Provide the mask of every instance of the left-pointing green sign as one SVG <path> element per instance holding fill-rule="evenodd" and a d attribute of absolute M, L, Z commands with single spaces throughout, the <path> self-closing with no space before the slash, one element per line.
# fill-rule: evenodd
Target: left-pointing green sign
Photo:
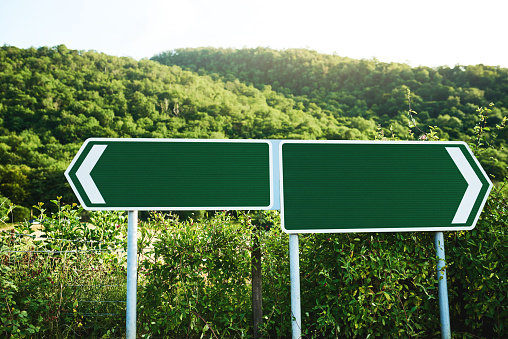
<path fill-rule="evenodd" d="M 94 138 L 86 141 L 64 174 L 85 210 L 170 210 L 269 209 L 273 206 L 272 147 L 270 142 L 263 140 L 144 139 L 104 139 Z"/>

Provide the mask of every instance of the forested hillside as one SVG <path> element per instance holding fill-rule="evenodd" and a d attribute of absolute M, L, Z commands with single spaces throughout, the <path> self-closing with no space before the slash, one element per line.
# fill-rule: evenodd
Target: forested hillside
<path fill-rule="evenodd" d="M 406 88 L 410 88 L 413 93 L 412 98 L 413 109 L 419 112 L 421 121 L 445 115 L 449 115 L 445 122 L 455 116 L 467 126 L 478 106 L 492 103 L 496 105 L 493 120 L 498 120 L 508 114 L 508 69 L 481 65 L 430 68 L 421 66 L 413 68 L 405 64 L 379 62 L 375 60 L 358 60 L 332 55 L 320 54 L 314 51 L 295 49 L 280 51 L 265 48 L 236 50 L 226 49 L 201 48 L 197 49 L 181 49 L 165 52 L 151 58 L 166 65 L 177 65 L 201 74 L 217 73 L 224 81 L 233 81 L 237 79 L 262 90 L 267 84 L 276 91 L 295 98 L 306 105 L 312 102 L 336 116 L 364 116 L 362 117 L 389 119 L 407 111 Z"/>
<path fill-rule="evenodd" d="M 150 60 L 136 61 L 130 58 L 110 56 L 92 51 L 77 51 L 61 46 L 24 49 L 8 46 L 0 47 L 0 196 L 7 197 L 13 203 L 27 207 L 64 195 L 64 202 L 76 201 L 62 174 L 85 139 L 91 137 L 214 138 L 373 139 L 382 132 L 389 137 L 394 133 L 398 138 L 408 139 L 408 89 L 411 90 L 411 108 L 417 112 L 418 128 L 413 128 L 416 139 L 429 130 L 429 126 L 438 126 L 438 134 L 441 139 L 470 141 L 478 121 L 477 107 L 494 102 L 488 123 L 493 126 L 508 115 L 508 69 L 478 66 L 433 69 L 424 67 L 411 68 L 402 64 L 386 64 L 371 60 L 355 60 L 303 50 L 276 51 L 268 49 L 220 50 L 213 49 L 180 50 L 163 53 Z M 499 135 L 497 147 L 482 159 L 485 169 L 498 177 L 506 175 L 507 153 L 500 148 L 508 139 L 508 129 L 504 128 Z M 19 214 L 26 217 L 26 209 Z M 500 160 L 495 163 L 490 156 Z"/>
<path fill-rule="evenodd" d="M 314 51 L 299 49 L 278 51 L 266 48 L 234 50 L 230 49 L 200 48 L 196 49 L 179 49 L 165 52 L 151 58 L 167 65 L 177 65 L 201 75 L 208 75 L 224 81 L 238 80 L 261 90 L 267 88 L 294 100 L 297 107 L 348 121 L 357 121 L 358 117 L 364 119 L 358 128 L 364 133 L 368 127 L 380 125 L 388 136 L 390 125 L 397 136 L 404 139 L 408 137 L 408 108 L 418 112 L 413 116 L 418 124 L 411 129 L 417 137 L 430 132 L 429 126 L 437 126 L 439 139 L 469 141 L 478 122 L 478 107 L 494 104 L 486 123 L 495 128 L 508 114 L 508 69 L 482 65 L 429 68 L 422 66 L 413 68 L 405 64 L 383 63 L 376 60 L 358 60 L 332 55 L 320 54 Z M 482 160 L 486 169 L 500 178 L 507 174 L 507 152 L 492 152 Z M 499 132 L 498 145 L 501 149 L 508 139 L 508 127 Z M 488 164 L 490 155 L 503 162 Z M 412 95 L 409 104 L 408 89 Z"/>

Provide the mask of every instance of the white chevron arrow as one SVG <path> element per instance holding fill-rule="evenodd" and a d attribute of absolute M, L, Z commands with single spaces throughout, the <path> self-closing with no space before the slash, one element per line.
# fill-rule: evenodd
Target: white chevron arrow
<path fill-rule="evenodd" d="M 477 199 L 482 187 L 482 183 L 467 160 L 459 147 L 446 147 L 446 149 L 466 181 L 468 185 L 461 202 L 452 221 L 452 224 L 459 224 L 466 223 Z"/>
<path fill-rule="evenodd" d="M 79 168 L 76 172 L 76 176 L 83 188 L 89 199 L 92 204 L 102 204 L 106 203 L 91 176 L 91 172 L 107 147 L 107 145 L 94 145 L 88 154 Z"/>

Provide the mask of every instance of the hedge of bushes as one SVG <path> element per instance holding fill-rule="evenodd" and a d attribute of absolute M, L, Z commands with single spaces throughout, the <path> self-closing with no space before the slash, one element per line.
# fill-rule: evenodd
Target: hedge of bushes
<path fill-rule="evenodd" d="M 435 248 L 432 233 L 368 233 L 364 234 L 316 234 L 300 235 L 300 261 L 303 335 L 308 338 L 425 337 L 440 337 L 440 329 L 437 293 Z M 157 231 L 158 241 L 154 243 L 152 258 L 141 263 L 141 269 L 144 273 L 140 296 L 139 314 L 142 334 L 159 337 L 205 336 L 210 337 L 249 337 L 252 333 L 250 274 L 250 255 L 253 232 L 259 232 L 259 221 L 268 219 L 276 225 L 280 216 L 274 212 L 267 212 L 235 218 L 225 212 L 219 212 L 209 219 L 181 221 L 174 217 L 158 214 Z M 452 331 L 455 337 L 505 337 L 508 333 L 508 290 L 507 277 L 508 243 L 506 201 L 494 191 L 475 230 L 468 232 L 445 232 Z M 287 338 L 291 333 L 288 237 L 277 227 L 272 227 L 267 231 L 260 231 L 263 259 L 263 298 L 264 320 L 262 331 L 265 338 Z"/>
<path fill-rule="evenodd" d="M 222 211 L 183 220 L 172 214 L 154 213 L 140 224 L 138 296 L 138 336 L 146 338 L 239 338 L 252 336 L 251 277 L 251 254 L 254 235 L 258 235 L 262 250 L 264 319 L 261 331 L 264 338 L 289 338 L 291 333 L 288 237 L 278 228 L 279 212 L 234 213 Z M 432 233 L 365 233 L 361 234 L 314 234 L 300 235 L 300 261 L 303 335 L 307 338 L 440 337 L 435 251 Z M 55 286 L 60 286 L 75 278 L 69 268 L 96 267 L 104 276 L 113 277 L 122 285 L 126 282 L 121 268 L 125 266 L 125 257 L 118 255 L 114 261 L 110 251 L 84 260 L 70 254 L 38 261 L 38 266 L 27 266 L 29 257 L 12 260 L 13 254 L 5 251 L 27 246 L 31 249 L 54 249 L 45 241 L 14 245 L 11 232 L 1 232 L 2 266 L 0 313 L 2 323 L 0 333 L 13 337 L 123 336 L 125 317 L 92 320 L 77 317 L 67 310 Z M 445 232 L 452 333 L 454 337 L 477 338 L 507 337 L 508 333 L 508 265 L 507 200 L 495 189 L 488 200 L 479 222 L 472 232 Z M 60 212 L 44 217 L 43 225 L 51 238 L 67 238 L 73 235 L 75 240 L 92 239 L 99 242 L 116 242 L 116 246 L 125 246 L 126 231 L 124 215 L 113 212 L 92 213 L 92 221 L 101 227 L 93 229 L 85 228 L 78 220 L 79 206 L 59 206 Z M 27 277 L 35 268 L 41 270 L 34 279 Z M 15 231 L 29 233 L 29 228 L 20 226 Z M 57 301 L 50 305 L 41 301 L 49 299 Z M 124 292 L 122 288 L 114 293 L 118 296 Z"/>

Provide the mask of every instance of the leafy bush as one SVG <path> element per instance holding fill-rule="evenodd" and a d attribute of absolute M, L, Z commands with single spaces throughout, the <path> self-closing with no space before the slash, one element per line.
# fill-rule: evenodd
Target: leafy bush
<path fill-rule="evenodd" d="M 440 331 L 437 291 L 435 250 L 432 233 L 312 234 L 300 235 L 300 262 L 303 334 L 308 338 L 394 337 L 437 337 Z M 193 220 L 182 222 L 170 215 L 156 214 L 149 224 L 158 235 L 152 250 L 140 264 L 139 320 L 142 327 L 139 332 L 146 337 L 248 337 L 252 335 L 252 324 L 250 278 L 250 248 L 257 215 L 241 215 L 236 219 L 221 211 L 210 219 Z M 473 232 L 448 232 L 446 245 L 450 296 L 450 310 L 454 334 L 466 337 L 502 337 L 507 334 L 506 323 L 508 319 L 506 296 L 508 292 L 506 282 L 508 273 L 500 264 L 506 261 L 508 239 L 506 235 L 506 201 L 490 198 L 484 215 Z M 288 237 L 276 226 L 260 234 L 263 257 L 263 296 L 264 322 L 261 330 L 265 338 L 285 338 L 290 336 L 291 330 L 289 278 Z M 277 223 L 278 212 L 268 212 Z"/>
<path fill-rule="evenodd" d="M 44 237 L 54 239 L 63 239 L 74 242 L 78 247 L 84 244 L 87 249 L 106 249 L 109 247 L 116 247 L 120 246 L 126 248 L 126 240 L 125 236 L 126 232 L 127 217 L 123 211 L 94 211 L 90 213 L 90 223 L 83 222 L 81 219 L 83 208 L 74 203 L 70 205 L 60 203 L 62 198 L 58 196 L 56 200 L 50 200 L 55 207 L 56 212 L 48 214 L 43 202 L 33 207 L 40 212 L 36 220 L 42 228 Z M 37 245 L 41 245 L 54 250 L 58 250 L 63 246 L 68 247 L 68 243 L 64 242 L 53 243 L 38 242 Z M 26 221 L 15 229 L 32 235 L 35 231 L 30 222 Z"/>
<path fill-rule="evenodd" d="M 223 337 L 248 337 L 251 316 L 250 305 L 250 287 L 248 283 L 250 267 L 249 243 L 250 239 L 250 231 L 245 229 L 225 212 L 219 212 L 209 219 L 203 219 L 198 222 L 192 219 L 182 222 L 172 215 L 154 214 L 152 224 L 157 229 L 157 240 L 153 244 L 153 250 L 147 253 L 148 258 L 140 264 L 141 278 L 139 309 L 139 318 L 142 324 L 141 333 L 154 336 L 175 337 L 199 336 L 203 333 Z"/>
<path fill-rule="evenodd" d="M 242 338 L 252 336 L 251 290 L 250 286 L 252 238 L 253 231 L 258 234 L 262 252 L 264 320 L 261 330 L 264 338 L 288 338 L 291 332 L 288 236 L 277 227 L 265 227 L 279 224 L 279 213 L 273 210 L 253 214 L 220 212 L 197 219 L 179 220 L 176 215 L 156 213 L 140 225 L 138 295 L 138 335 L 145 337 L 171 338 L 180 337 Z M 367 234 L 300 234 L 300 261 L 303 334 L 307 338 L 392 337 L 437 337 L 440 331 L 433 237 L 431 233 Z M 13 337 L 41 336 L 46 337 L 90 336 L 120 337 L 124 334 L 125 304 L 113 304 L 104 309 L 93 303 L 84 303 L 79 300 L 122 300 L 125 296 L 125 258 L 109 251 L 77 255 L 69 252 L 56 255 L 37 253 L 6 253 L 5 250 L 46 249 L 62 251 L 81 248 L 104 249 L 85 240 L 83 225 L 73 219 L 80 208 L 65 205 L 51 215 L 42 214 L 47 231 L 47 240 L 21 241 L 8 232 L 1 232 L 2 264 L 0 314 L 2 321 L 1 333 Z M 500 186 L 492 192 L 475 230 L 468 232 L 446 232 L 446 245 L 451 319 L 454 336 L 490 338 L 506 336 L 508 319 L 508 272 L 503 264 L 508 258 L 507 203 Z M 121 245 L 125 238 L 125 218 L 122 213 L 101 212 L 91 215 L 91 220 L 103 229 L 86 235 Z M 70 236 L 69 223 L 76 226 L 75 241 L 66 242 L 62 235 Z M 116 285 L 110 290 L 101 290 L 94 287 L 101 284 Z M 86 317 L 92 313 L 119 314 L 115 316 Z M 91 288 L 78 288 L 68 285 L 87 285 Z"/>
<path fill-rule="evenodd" d="M 125 326 L 125 302 L 115 302 L 125 300 L 125 258 L 117 251 L 124 248 L 126 223 L 121 213 L 99 213 L 91 217 L 101 229 L 80 222 L 79 215 L 81 208 L 74 205 L 61 205 L 59 199 L 52 202 L 59 207 L 57 212 L 47 215 L 41 204 L 34 207 L 40 211 L 39 224 L 34 226 L 26 222 L 10 231 L 4 231 L 0 233 L 1 254 L 0 259 L 2 271 L 0 298 L 0 316 L 1 320 L 0 333 L 14 338 L 31 337 L 37 333 L 44 337 L 56 338 L 73 336 L 98 337 L 108 333 L 122 336 Z"/>
<path fill-rule="evenodd" d="M 474 230 L 467 232 L 449 232 L 446 239 L 450 298 L 451 327 L 454 331 L 471 334 L 485 338 L 504 337 L 508 335 L 508 270 L 505 264 L 508 260 L 508 201 L 500 194 L 500 190 L 496 189 L 491 194 L 487 202 L 479 222 Z"/>
<path fill-rule="evenodd" d="M 13 218 L 14 222 L 21 222 L 26 221 L 30 219 L 30 209 L 26 208 L 28 207 L 21 206 L 17 206 L 12 210 Z"/>
<path fill-rule="evenodd" d="M 310 337 L 321 338 L 330 337 L 366 337 L 371 336 L 394 337 L 404 336 L 411 337 L 427 337 L 438 329 L 439 325 L 435 286 L 435 254 L 432 235 L 421 233 L 404 233 L 390 234 L 381 233 L 377 234 L 317 234 L 301 237 L 302 307 L 304 330 Z"/>
<path fill-rule="evenodd" d="M 9 199 L 4 197 L 0 195 L 0 224 L 5 223 L 9 221 L 9 214 L 11 214 L 14 207 L 11 203 Z"/>

